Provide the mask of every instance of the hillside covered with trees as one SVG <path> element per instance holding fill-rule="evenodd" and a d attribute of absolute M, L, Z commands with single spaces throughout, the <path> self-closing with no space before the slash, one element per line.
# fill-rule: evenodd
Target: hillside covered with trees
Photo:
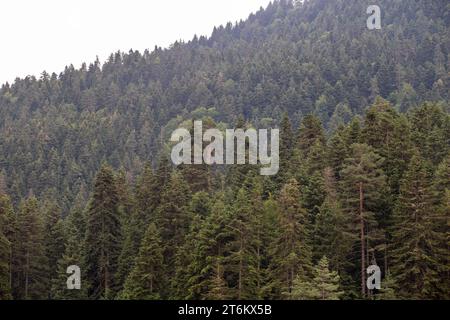
<path fill-rule="evenodd" d="M 103 65 L 98 61 L 77 69 L 69 65 L 60 75 L 43 73 L 39 79 L 31 76 L 0 87 L 0 299 L 446 299 L 450 298 L 449 227 L 450 203 L 450 5 L 444 0 L 378 0 L 383 16 L 381 30 L 368 30 L 366 26 L 368 0 L 313 0 L 296 3 L 284 0 L 275 2 L 241 22 L 215 28 L 210 37 L 197 37 L 186 43 L 177 42 L 167 49 L 112 54 Z M 173 166 L 169 156 L 171 131 L 182 125 L 189 126 L 193 120 L 202 120 L 212 128 L 280 127 L 280 172 L 274 177 L 261 177 L 257 166 Z M 365 288 L 366 266 L 377 264 L 383 273 L 382 289 L 372 291 Z M 78 265 L 82 271 L 82 290 L 66 290 L 67 266 Z"/>

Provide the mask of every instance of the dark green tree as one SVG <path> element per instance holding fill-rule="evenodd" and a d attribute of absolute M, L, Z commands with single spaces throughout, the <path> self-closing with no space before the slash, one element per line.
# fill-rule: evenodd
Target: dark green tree
<path fill-rule="evenodd" d="M 17 256 L 17 263 L 14 267 L 17 269 L 17 276 L 14 280 L 15 284 L 15 298 L 24 299 L 46 299 L 48 295 L 47 288 L 48 280 L 48 262 L 46 254 L 44 235 L 44 220 L 39 208 L 38 201 L 34 196 L 30 196 L 27 200 L 23 201 L 20 206 L 18 218 Z"/>
<path fill-rule="evenodd" d="M 108 165 L 103 165 L 96 177 L 93 194 L 88 206 L 87 217 L 85 246 L 86 278 L 90 286 L 88 293 L 90 298 L 95 299 L 113 299 L 117 291 L 117 284 L 115 276 L 118 266 L 118 260 L 121 249 L 121 220 L 119 208 L 119 199 L 113 170 Z"/>
<path fill-rule="evenodd" d="M 422 158 L 416 154 L 412 159 L 403 180 L 397 205 L 395 209 L 392 246 L 392 272 L 398 286 L 398 295 L 403 298 L 424 299 L 439 298 L 446 294 L 445 288 L 441 287 L 446 281 L 442 282 L 438 273 L 447 269 L 447 264 L 442 265 L 444 260 L 442 255 L 448 256 L 447 248 L 438 246 L 445 243 L 446 233 L 441 232 L 439 228 L 445 221 L 434 205 L 432 187 L 432 177 L 430 169 Z"/>
<path fill-rule="evenodd" d="M 279 214 L 279 219 L 278 223 L 279 229 L 279 234 L 277 238 L 274 242 L 271 251 L 273 257 L 271 269 L 272 269 L 272 286 L 282 292 L 285 297 L 291 298 L 294 280 L 296 276 L 306 277 L 310 275 L 312 266 L 311 255 L 311 249 L 308 244 L 308 240 L 309 236 L 307 232 L 308 220 L 306 211 L 302 206 L 300 200 L 300 192 L 298 183 L 295 179 L 291 179 L 283 188 L 278 199 Z"/>
<path fill-rule="evenodd" d="M 360 266 L 361 296 L 366 298 L 366 268 L 376 252 L 374 251 L 378 242 L 383 240 L 383 236 L 378 227 L 378 223 L 374 213 L 378 207 L 386 190 L 386 179 L 382 167 L 384 159 L 374 152 L 372 148 L 365 144 L 353 144 L 351 147 L 352 152 L 351 157 L 347 159 L 344 167 L 340 174 L 341 178 L 340 187 L 341 190 L 340 195 L 343 209 L 345 213 L 351 217 L 351 220 L 355 227 L 354 233 L 359 235 L 359 242 L 358 240 L 360 258 L 354 257 L 354 260 L 359 261 Z"/>
<path fill-rule="evenodd" d="M 120 299 L 142 300 L 159 300 L 165 284 L 165 268 L 163 260 L 163 248 L 157 227 L 154 223 L 151 223 L 146 232 L 133 268 L 125 283 L 124 289 L 119 296 Z"/>

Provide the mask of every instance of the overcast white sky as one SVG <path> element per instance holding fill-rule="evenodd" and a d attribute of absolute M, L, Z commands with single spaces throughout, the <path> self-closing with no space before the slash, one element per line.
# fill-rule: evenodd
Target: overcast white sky
<path fill-rule="evenodd" d="M 39 76 L 43 71 L 60 73 L 69 63 L 78 68 L 82 62 L 92 62 L 98 54 L 101 61 L 117 50 L 126 51 L 133 49 L 142 51 L 147 48 L 153 49 L 155 45 L 166 47 L 178 39 L 189 40 L 195 35 L 210 35 L 214 26 L 247 18 L 249 14 L 268 4 L 271 0 L 100 0 L 10 0 L 0 2 L 0 83 L 11 82 L 17 77 L 32 75 Z"/>

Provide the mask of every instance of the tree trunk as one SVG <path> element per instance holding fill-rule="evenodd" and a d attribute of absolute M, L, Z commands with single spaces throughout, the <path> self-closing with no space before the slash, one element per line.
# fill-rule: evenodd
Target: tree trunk
<path fill-rule="evenodd" d="M 11 292 L 12 292 L 13 283 L 13 259 L 12 246 L 12 242 L 10 245 L 10 249 L 9 256 L 10 254 L 9 269 L 9 284 Z"/>
<path fill-rule="evenodd" d="M 25 300 L 28 300 L 28 294 L 29 276 L 29 252 L 27 252 L 26 257 L 26 264 L 25 281 Z"/>
<path fill-rule="evenodd" d="M 242 235 L 241 233 L 240 246 L 240 253 L 239 270 L 239 274 L 238 293 L 238 300 L 241 300 L 242 288 L 242 283 L 243 265 L 243 256 L 242 258 L 243 252 L 243 244 Z"/>
<path fill-rule="evenodd" d="M 359 185 L 360 201 L 360 230 L 361 252 L 361 288 L 362 298 L 364 299 L 366 295 L 366 276 L 365 278 L 366 273 L 365 266 L 365 249 L 364 228 L 363 206 L 364 197 L 363 199 L 363 184 L 361 181 Z"/>

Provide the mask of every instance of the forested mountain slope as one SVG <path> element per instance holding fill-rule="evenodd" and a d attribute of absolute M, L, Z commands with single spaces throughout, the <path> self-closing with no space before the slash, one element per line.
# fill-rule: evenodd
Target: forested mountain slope
<path fill-rule="evenodd" d="M 445 0 L 419 1 L 381 0 L 382 30 L 368 31 L 366 25 L 368 1 L 338 0 L 311 0 L 298 4 L 279 0 L 240 23 L 215 29 L 210 37 L 144 52 L 115 53 L 103 66 L 98 61 L 79 70 L 69 66 L 60 75 L 43 73 L 39 79 L 29 77 L 1 86 L 0 97 L 0 299 L 402 299 L 449 299 L 450 290 L 449 261 L 450 169 L 450 125 L 449 102 L 450 7 Z M 190 125 L 194 119 L 219 128 L 280 127 L 280 169 L 278 175 L 265 177 L 258 174 L 258 166 L 247 165 L 222 167 L 199 165 L 173 167 L 167 153 L 170 132 L 181 125 Z M 378 265 L 382 274 L 381 290 L 367 289 L 365 279 L 368 265 Z M 81 290 L 67 290 L 67 267 L 75 265 L 81 269 Z"/>
<path fill-rule="evenodd" d="M 146 160 L 154 161 L 170 133 L 182 120 L 210 116 L 217 122 L 234 124 L 241 115 L 255 126 L 277 126 L 283 111 L 287 111 L 296 127 L 302 117 L 310 113 L 316 114 L 328 128 L 335 129 L 354 115 L 362 114 L 378 94 L 391 101 L 396 109 L 403 112 L 424 101 L 449 102 L 450 9 L 446 0 L 379 0 L 382 13 L 382 30 L 369 31 L 366 26 L 368 0 L 313 0 L 295 5 L 289 1 L 277 1 L 241 22 L 215 28 L 209 38 L 196 38 L 186 43 L 175 43 L 168 49 L 156 48 L 152 51 L 113 54 L 103 66 L 98 62 L 76 69 L 69 65 L 60 75 L 43 73 L 39 79 L 28 77 L 2 86 L 0 93 L 0 165 L 7 187 L 16 201 L 31 191 L 38 195 L 48 193 L 58 197 L 66 210 L 80 191 L 85 192 L 104 159 L 117 168 L 122 166 L 133 175 L 138 172 Z"/>

